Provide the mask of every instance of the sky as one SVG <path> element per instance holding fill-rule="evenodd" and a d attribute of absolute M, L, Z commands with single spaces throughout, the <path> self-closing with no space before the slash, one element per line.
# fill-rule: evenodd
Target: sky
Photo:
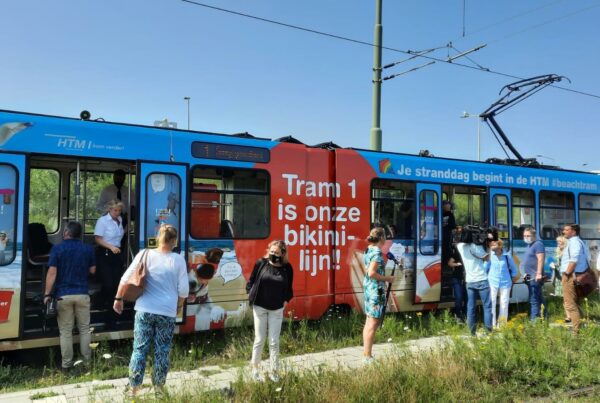
<path fill-rule="evenodd" d="M 187 104 L 183 97 L 190 96 L 190 125 L 192 130 L 226 133 L 248 132 L 258 137 L 277 138 L 290 135 L 309 145 L 331 141 L 343 147 L 370 148 L 373 47 L 250 19 L 179 0 L 21 0 L 3 2 L 0 35 L 4 55 L 0 78 L 0 109 L 75 117 L 84 109 L 108 121 L 148 125 L 166 117 L 180 128 L 187 128 Z M 402 51 L 444 47 L 427 55 L 441 60 L 484 44 L 484 48 L 447 64 L 441 61 L 382 83 L 381 120 L 384 150 L 413 154 L 426 149 L 436 156 L 477 160 L 477 118 L 460 118 L 464 111 L 477 116 L 498 99 L 501 88 L 519 79 L 479 70 L 477 66 L 521 79 L 553 73 L 569 78 L 555 85 L 591 95 L 549 87 L 496 117 L 498 122 L 524 158 L 537 157 L 540 162 L 578 170 L 600 170 L 600 87 L 599 72 L 600 0 L 497 1 L 447 0 L 383 0 L 383 45 Z M 341 0 L 200 0 L 196 2 L 370 43 L 374 42 L 375 1 Z M 506 156 L 487 126 L 481 123 L 481 159 Z M 402 72 L 430 61 L 417 58 L 383 71 L 384 76 Z M 383 49 L 383 65 L 408 58 L 406 54 Z M 456 50 L 445 47 L 450 41 Z"/>

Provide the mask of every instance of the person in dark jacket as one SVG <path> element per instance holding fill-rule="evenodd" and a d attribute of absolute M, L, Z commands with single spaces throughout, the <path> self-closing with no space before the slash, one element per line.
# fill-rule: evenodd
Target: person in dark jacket
<path fill-rule="evenodd" d="M 270 363 L 271 370 L 269 375 L 272 381 L 278 381 L 278 374 L 279 340 L 285 305 L 292 299 L 293 295 L 292 285 L 293 281 L 293 270 L 288 260 L 286 243 L 282 241 L 271 241 L 268 246 L 267 253 L 256 262 L 246 288 L 249 295 L 249 301 L 253 308 L 255 335 L 251 362 L 253 378 L 258 381 L 263 380 L 259 370 L 262 352 L 267 336 L 269 341 Z"/>

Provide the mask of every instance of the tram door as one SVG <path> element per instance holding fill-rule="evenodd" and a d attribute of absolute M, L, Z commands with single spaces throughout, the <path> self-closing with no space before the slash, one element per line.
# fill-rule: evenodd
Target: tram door
<path fill-rule="evenodd" d="M 158 230 L 162 224 L 169 224 L 176 228 L 179 234 L 179 241 L 175 250 L 185 255 L 186 247 L 186 230 L 185 207 L 187 203 L 187 194 L 185 190 L 188 168 L 186 164 L 177 164 L 173 163 L 165 164 L 140 162 L 138 171 L 139 175 L 140 202 L 139 215 L 139 248 L 153 248 L 157 247 Z"/>
<path fill-rule="evenodd" d="M 441 194 L 441 189 L 440 185 L 427 184 L 417 184 L 417 199 L 419 204 L 417 211 L 418 235 L 416 253 L 416 288 L 414 300 L 414 304 L 432 303 L 436 303 L 440 301 L 441 291 L 441 266 L 440 262 L 441 254 L 441 204 L 440 200 Z"/>
<path fill-rule="evenodd" d="M 19 337 L 20 323 L 24 312 L 21 312 L 21 302 L 25 296 L 22 289 L 23 257 L 23 244 L 24 190 L 26 166 L 26 159 L 24 155 L 0 153 L 0 340 Z"/>
<path fill-rule="evenodd" d="M 504 241 L 504 250 L 507 251 L 511 250 L 512 239 L 511 222 L 512 224 L 511 209 L 511 197 L 509 189 L 490 188 L 490 213 L 491 225 L 498 229 L 498 237 Z"/>

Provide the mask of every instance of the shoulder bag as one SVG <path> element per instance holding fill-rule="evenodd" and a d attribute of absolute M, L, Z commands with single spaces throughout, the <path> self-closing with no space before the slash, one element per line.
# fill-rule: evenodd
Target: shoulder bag
<path fill-rule="evenodd" d="M 594 272 L 589 266 L 589 262 L 587 260 L 587 255 L 585 251 L 585 244 L 580 240 L 582 250 L 581 250 L 587 263 L 587 269 L 584 271 L 579 273 L 575 272 L 574 275 L 574 283 L 576 294 L 578 298 L 583 298 L 587 296 L 594 291 L 598 289 L 598 281 Z M 570 253 L 568 250 L 569 255 L 570 257 Z"/>
<path fill-rule="evenodd" d="M 130 277 L 124 286 L 124 290 L 123 299 L 130 302 L 135 302 L 143 293 L 146 281 L 147 273 L 147 256 L 149 249 L 145 249 L 142 253 L 140 260 Z"/>
<path fill-rule="evenodd" d="M 598 289 L 598 282 L 595 273 L 588 267 L 584 272 L 578 273 L 574 273 L 574 282 L 576 294 L 578 298 L 583 298 L 587 296 L 594 291 Z"/>

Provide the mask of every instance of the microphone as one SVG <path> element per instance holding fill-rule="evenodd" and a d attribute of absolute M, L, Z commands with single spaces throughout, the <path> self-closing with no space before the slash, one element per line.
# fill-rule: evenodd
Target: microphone
<path fill-rule="evenodd" d="M 393 261 L 396 265 L 400 265 L 401 262 L 395 256 L 392 252 L 388 251 L 386 256 L 387 258 L 388 259 Z"/>

